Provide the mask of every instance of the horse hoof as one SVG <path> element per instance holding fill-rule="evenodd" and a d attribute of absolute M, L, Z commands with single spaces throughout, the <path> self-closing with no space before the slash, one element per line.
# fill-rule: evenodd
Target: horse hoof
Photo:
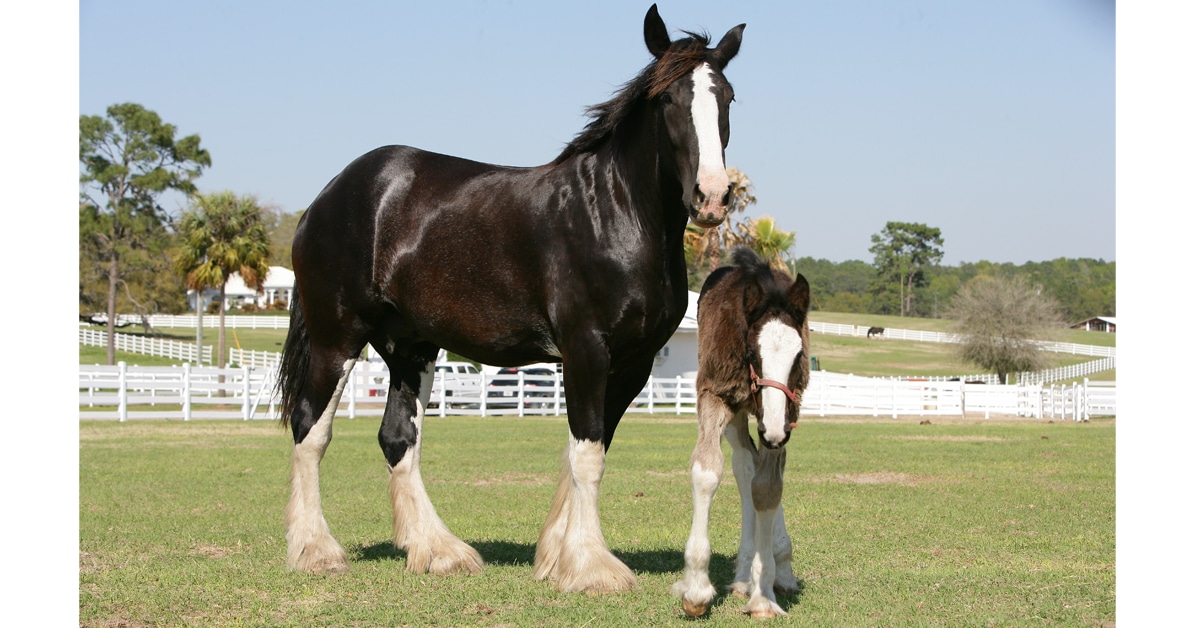
<path fill-rule="evenodd" d="M 708 612 L 708 605 L 703 603 L 694 604 L 685 599 L 682 602 L 683 611 L 690 617 L 697 618 L 702 616 Z"/>
<path fill-rule="evenodd" d="M 748 599 L 750 596 L 750 588 L 748 583 L 742 582 L 736 582 L 728 586 L 728 592 L 732 595 L 741 599 Z"/>
<path fill-rule="evenodd" d="M 780 616 L 775 611 L 768 609 L 763 610 L 747 611 L 747 614 L 754 619 L 772 619 Z"/>

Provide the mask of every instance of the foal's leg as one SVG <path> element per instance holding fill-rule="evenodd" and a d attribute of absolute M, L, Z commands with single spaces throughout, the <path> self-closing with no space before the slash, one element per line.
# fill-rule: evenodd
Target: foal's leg
<path fill-rule="evenodd" d="M 786 614 L 778 604 L 774 592 L 776 577 L 775 546 L 776 535 L 775 526 L 781 523 L 782 474 L 786 460 L 786 449 L 773 449 L 761 448 L 758 453 L 758 462 L 751 484 L 752 499 L 755 512 L 754 541 L 755 549 L 750 568 L 749 599 L 744 611 L 753 617 L 770 618 Z"/>
<path fill-rule="evenodd" d="M 691 530 L 685 550 L 685 566 L 683 579 L 673 585 L 672 592 L 682 598 L 682 606 L 686 614 L 693 617 L 699 617 L 706 613 L 716 593 L 709 577 L 709 567 L 711 552 L 708 530 L 712 501 L 721 479 L 724 461 L 720 446 L 722 430 L 732 417 L 732 413 L 725 403 L 709 393 L 703 393 L 697 403 L 699 430 L 698 438 L 691 460 L 691 475 L 693 490 L 693 517 Z"/>
<path fill-rule="evenodd" d="M 302 393 L 291 420 L 295 441 L 292 457 L 291 478 L 291 495 L 285 512 L 288 567 L 296 570 L 314 573 L 338 573 L 348 570 L 347 554 L 332 536 L 322 512 L 319 481 L 319 466 L 332 436 L 332 423 L 336 409 L 355 362 L 354 358 L 347 359 L 335 375 L 321 355 L 314 355 L 309 385 Z"/>
<path fill-rule="evenodd" d="M 739 413 L 725 429 L 724 434 L 731 447 L 732 455 L 732 466 L 739 494 L 741 510 L 741 532 L 734 580 L 729 588 L 731 592 L 740 597 L 748 597 L 750 593 L 750 571 L 755 552 L 754 535 L 756 516 L 751 493 L 751 485 L 757 463 L 758 454 L 757 449 L 748 432 L 747 415 L 744 411 Z"/>
<path fill-rule="evenodd" d="M 378 439 L 390 469 L 389 485 L 394 514 L 394 541 L 397 547 L 407 551 L 407 572 L 414 573 L 446 574 L 456 572 L 481 573 L 483 560 L 477 551 L 456 537 L 440 519 L 425 490 L 419 468 L 424 414 L 433 383 L 433 360 L 410 362 L 388 356 L 392 379 Z"/>
<path fill-rule="evenodd" d="M 631 589 L 637 584 L 632 571 L 611 553 L 601 531 L 598 508 L 599 489 L 605 466 L 605 453 L 613 431 L 606 427 L 606 409 L 618 406 L 622 412 L 646 381 L 644 373 L 632 393 L 628 393 L 639 373 L 615 373 L 604 379 L 608 366 L 607 353 L 597 341 L 590 351 L 564 352 L 564 378 L 568 391 L 568 420 L 571 433 L 564 458 L 564 466 L 550 511 L 540 534 L 534 564 L 534 578 L 552 578 L 561 591 L 609 592 Z"/>

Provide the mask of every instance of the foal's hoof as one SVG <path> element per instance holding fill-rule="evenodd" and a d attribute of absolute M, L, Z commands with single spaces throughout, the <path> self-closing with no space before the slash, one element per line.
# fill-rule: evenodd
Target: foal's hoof
<path fill-rule="evenodd" d="M 684 613 L 690 617 L 697 618 L 702 616 L 707 613 L 709 608 L 708 604 L 702 603 L 694 604 L 685 599 L 682 602 L 682 606 Z"/>
<path fill-rule="evenodd" d="M 744 613 L 755 619 L 769 619 L 787 615 L 787 613 L 776 603 L 764 597 L 752 598 L 750 602 L 743 610 Z"/>

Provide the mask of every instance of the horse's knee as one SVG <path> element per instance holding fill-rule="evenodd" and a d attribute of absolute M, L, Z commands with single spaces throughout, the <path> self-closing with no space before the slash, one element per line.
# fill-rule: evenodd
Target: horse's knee
<path fill-rule="evenodd" d="M 418 428 L 408 415 L 389 417 L 386 413 L 378 434 L 378 441 L 389 467 L 395 467 L 416 443 L 418 436 Z"/>

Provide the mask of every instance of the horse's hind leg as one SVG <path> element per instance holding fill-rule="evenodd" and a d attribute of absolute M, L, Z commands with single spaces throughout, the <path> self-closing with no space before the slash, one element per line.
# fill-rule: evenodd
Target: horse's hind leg
<path fill-rule="evenodd" d="M 703 393 L 697 403 L 699 428 L 698 438 L 691 460 L 691 474 L 693 489 L 693 517 L 691 530 L 685 550 L 685 566 L 683 579 L 672 586 L 673 593 L 682 598 L 682 607 L 686 614 L 692 617 L 699 617 L 706 613 L 716 593 L 709 577 L 709 568 L 711 549 L 708 533 L 711 506 L 722 475 L 724 460 L 720 445 L 722 431 L 733 415 L 726 404 L 711 394 Z"/>
<path fill-rule="evenodd" d="M 291 419 L 295 441 L 292 457 L 291 480 L 291 496 L 286 509 L 286 536 L 288 548 L 287 561 L 290 568 L 310 573 L 338 573 L 348 569 L 347 554 L 332 536 L 322 512 L 319 482 L 319 467 L 332 436 L 332 422 L 343 390 L 350 376 L 355 361 L 352 357 L 340 365 L 340 372 L 334 374 L 327 364 L 323 365 L 318 356 L 314 356 L 313 376 L 309 386 L 304 390 Z M 313 420 L 318 408 L 321 414 Z"/>
<path fill-rule="evenodd" d="M 394 541 L 397 547 L 407 551 L 407 572 L 445 574 L 456 572 L 481 573 L 483 561 L 479 553 L 454 535 L 439 517 L 430 500 L 423 484 L 419 467 L 424 415 L 433 384 L 433 362 L 437 350 L 434 346 L 428 358 L 401 358 L 385 354 L 392 376 L 385 411 L 379 434 L 379 441 L 390 470 L 389 485 L 394 515 Z"/>

